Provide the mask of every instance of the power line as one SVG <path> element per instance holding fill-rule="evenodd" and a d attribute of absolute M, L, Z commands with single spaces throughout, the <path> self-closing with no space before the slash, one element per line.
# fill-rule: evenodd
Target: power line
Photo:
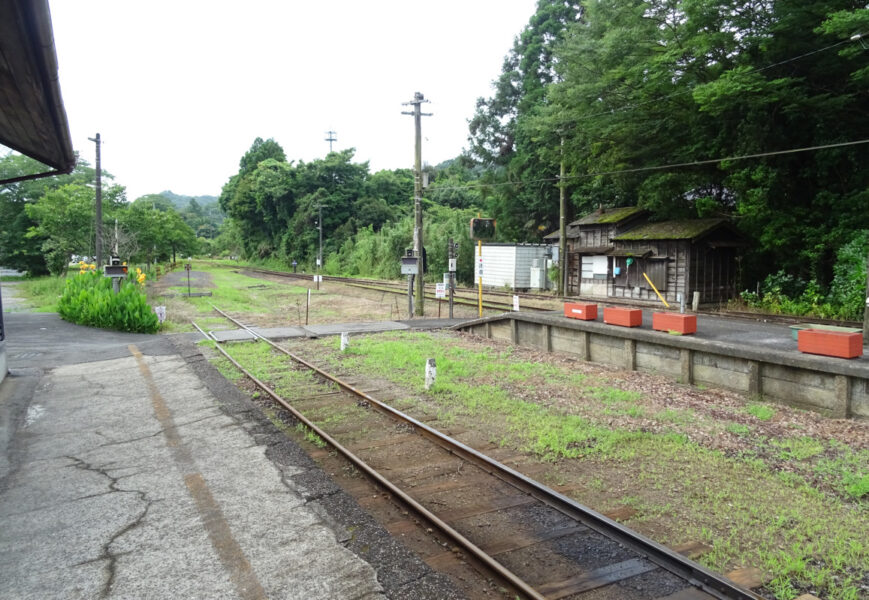
<path fill-rule="evenodd" d="M 789 154 L 858 145 L 869 143 L 869 137 L 867 139 L 774 151 L 744 155 L 717 158 L 661 165 L 609 171 L 590 172 L 585 174 L 544 178 L 527 181 L 471 184 L 463 186 L 448 186 L 432 188 L 432 191 L 439 190 L 445 190 L 466 189 L 501 186 L 519 186 L 537 183 L 551 183 L 560 181 L 592 177 L 644 172 L 707 165 L 727 161 L 733 161 Z"/>

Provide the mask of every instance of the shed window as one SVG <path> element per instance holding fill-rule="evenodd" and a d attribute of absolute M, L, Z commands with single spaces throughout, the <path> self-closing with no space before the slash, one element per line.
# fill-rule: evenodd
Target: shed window
<path fill-rule="evenodd" d="M 581 277 L 584 279 L 606 279 L 608 272 L 608 256 L 583 256 L 582 258 L 582 270 Z"/>

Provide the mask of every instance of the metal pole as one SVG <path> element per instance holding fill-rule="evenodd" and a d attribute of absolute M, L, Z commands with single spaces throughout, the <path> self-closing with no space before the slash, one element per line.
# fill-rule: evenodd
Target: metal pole
<path fill-rule="evenodd" d="M 863 323 L 863 341 L 864 345 L 869 343 L 869 256 L 867 256 L 867 275 L 865 295 L 866 296 Z"/>
<path fill-rule="evenodd" d="M 98 267 L 102 267 L 102 209 L 101 186 L 101 137 L 98 132 L 95 138 L 87 138 L 91 141 L 95 142 L 96 148 L 96 177 L 95 188 L 96 198 L 95 202 L 96 206 L 95 223 L 95 253 L 96 263 Z"/>
<path fill-rule="evenodd" d="M 414 306 L 413 291 L 414 287 L 413 285 L 414 279 L 414 275 L 408 275 L 408 314 L 409 318 L 413 319 L 414 310 Z"/>
<path fill-rule="evenodd" d="M 482 259 L 482 241 L 478 240 L 478 305 L 479 317 L 483 317 L 482 298 L 482 275 L 481 271 Z"/>
<path fill-rule="evenodd" d="M 454 271 L 452 268 L 448 268 L 449 276 L 449 318 L 452 319 L 454 318 L 453 310 L 454 306 Z M 451 259 L 455 259 L 453 238 L 449 238 L 448 245 L 448 266 L 452 263 Z"/>

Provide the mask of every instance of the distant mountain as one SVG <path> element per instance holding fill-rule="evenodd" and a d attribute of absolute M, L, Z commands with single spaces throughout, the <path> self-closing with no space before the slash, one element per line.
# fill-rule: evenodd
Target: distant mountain
<path fill-rule="evenodd" d="M 167 191 L 160 192 L 160 195 L 170 200 L 175 208 L 179 211 L 185 210 L 189 205 L 190 199 L 195 199 L 200 206 L 204 208 L 211 204 L 216 204 L 218 201 L 218 197 L 209 195 L 195 196 L 189 196 L 179 195 L 167 190 Z"/>

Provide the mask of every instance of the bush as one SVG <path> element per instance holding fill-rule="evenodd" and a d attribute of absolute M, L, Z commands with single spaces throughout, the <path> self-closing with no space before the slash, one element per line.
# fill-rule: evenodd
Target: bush
<path fill-rule="evenodd" d="M 148 304 L 139 284 L 131 280 L 121 280 L 120 290 L 117 294 L 113 292 L 111 279 L 96 272 L 85 272 L 67 280 L 64 290 L 58 304 L 58 312 L 63 319 L 78 324 L 130 332 L 155 333 L 160 326 L 156 315 Z"/>

